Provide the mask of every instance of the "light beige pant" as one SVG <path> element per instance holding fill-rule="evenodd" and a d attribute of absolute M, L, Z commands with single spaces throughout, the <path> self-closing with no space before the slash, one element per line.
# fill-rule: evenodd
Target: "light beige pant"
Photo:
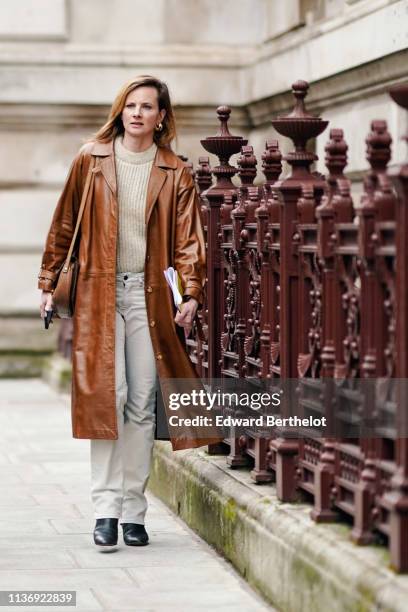
<path fill-rule="evenodd" d="M 119 518 L 123 522 L 144 524 L 147 502 L 144 492 L 148 481 L 150 469 L 155 427 L 155 397 L 157 386 L 157 377 L 155 361 L 149 330 L 146 310 L 143 273 L 117 273 L 116 278 L 116 316 L 115 359 L 116 407 L 118 419 L 118 440 L 91 440 L 90 450 L 91 458 L 91 497 L 94 508 L 95 518 Z"/>

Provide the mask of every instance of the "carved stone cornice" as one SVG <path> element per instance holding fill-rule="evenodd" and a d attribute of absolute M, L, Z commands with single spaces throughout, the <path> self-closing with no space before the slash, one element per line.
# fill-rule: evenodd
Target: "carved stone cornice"
<path fill-rule="evenodd" d="M 308 107 L 313 114 L 320 114 L 324 109 L 367 98 L 374 95 L 382 93 L 386 94 L 391 86 L 400 82 L 406 81 L 407 75 L 408 49 L 406 49 L 318 81 L 311 81 L 311 92 L 308 98 Z M 269 123 L 271 118 L 279 114 L 284 114 L 292 108 L 292 96 L 289 90 L 260 100 L 254 100 L 247 105 L 247 110 L 250 120 L 250 127 L 254 128 Z"/>

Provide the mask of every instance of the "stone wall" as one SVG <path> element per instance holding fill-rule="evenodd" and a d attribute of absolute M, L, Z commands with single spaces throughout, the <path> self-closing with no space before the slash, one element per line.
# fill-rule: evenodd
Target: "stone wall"
<path fill-rule="evenodd" d="M 70 162 L 78 147 L 103 121 L 119 85 L 139 73 L 154 73 L 168 82 L 176 108 L 179 130 L 177 150 L 195 162 L 202 151 L 198 139 L 216 132 L 215 107 L 222 102 L 233 106 L 232 131 L 246 135 L 260 156 L 266 137 L 273 137 L 269 118 L 290 108 L 291 98 L 288 92 L 293 81 L 301 77 L 312 84 L 309 107 L 332 121 L 332 126 L 343 127 L 350 146 L 350 171 L 357 184 L 365 167 L 364 138 L 372 118 L 387 118 L 394 140 L 394 162 L 405 157 L 404 145 L 399 139 L 405 129 L 405 117 L 385 95 L 389 85 L 407 78 L 407 44 L 406 23 L 408 0 L 223 0 L 155 0 L 149 3 L 139 0 L 26 0 L 18 5 L 0 4 L 0 138 L 0 221 L 3 229 L 0 239 L 0 315 L 29 315 L 38 312 L 39 291 L 35 288 L 43 244 L 55 204 Z M 322 154 L 326 135 L 317 142 L 317 153 Z"/>

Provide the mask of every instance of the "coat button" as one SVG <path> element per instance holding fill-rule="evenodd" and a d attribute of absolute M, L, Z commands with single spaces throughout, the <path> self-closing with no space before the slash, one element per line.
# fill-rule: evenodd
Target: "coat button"
<path fill-rule="evenodd" d="M 163 358 L 162 354 L 160 353 L 158 353 L 156 357 L 157 357 L 158 360 L 162 360 Z"/>
<path fill-rule="evenodd" d="M 150 293 L 152 292 L 152 288 L 151 286 L 147 286 L 146 289 L 147 292 Z"/>
<path fill-rule="evenodd" d="M 155 326 L 155 321 L 153 320 L 150 321 L 150 326 L 153 327 Z"/>

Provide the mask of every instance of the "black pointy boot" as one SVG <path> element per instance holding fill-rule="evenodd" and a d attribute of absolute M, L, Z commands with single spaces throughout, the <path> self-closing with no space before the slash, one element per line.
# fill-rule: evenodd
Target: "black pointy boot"
<path fill-rule="evenodd" d="M 101 518 L 96 520 L 96 523 L 94 531 L 94 543 L 102 549 L 107 550 L 114 548 L 117 544 L 118 540 L 118 518 Z"/>
<path fill-rule="evenodd" d="M 123 530 L 123 538 L 126 545 L 133 546 L 144 546 L 148 544 L 149 539 L 144 524 L 128 523 L 121 523 Z"/>

